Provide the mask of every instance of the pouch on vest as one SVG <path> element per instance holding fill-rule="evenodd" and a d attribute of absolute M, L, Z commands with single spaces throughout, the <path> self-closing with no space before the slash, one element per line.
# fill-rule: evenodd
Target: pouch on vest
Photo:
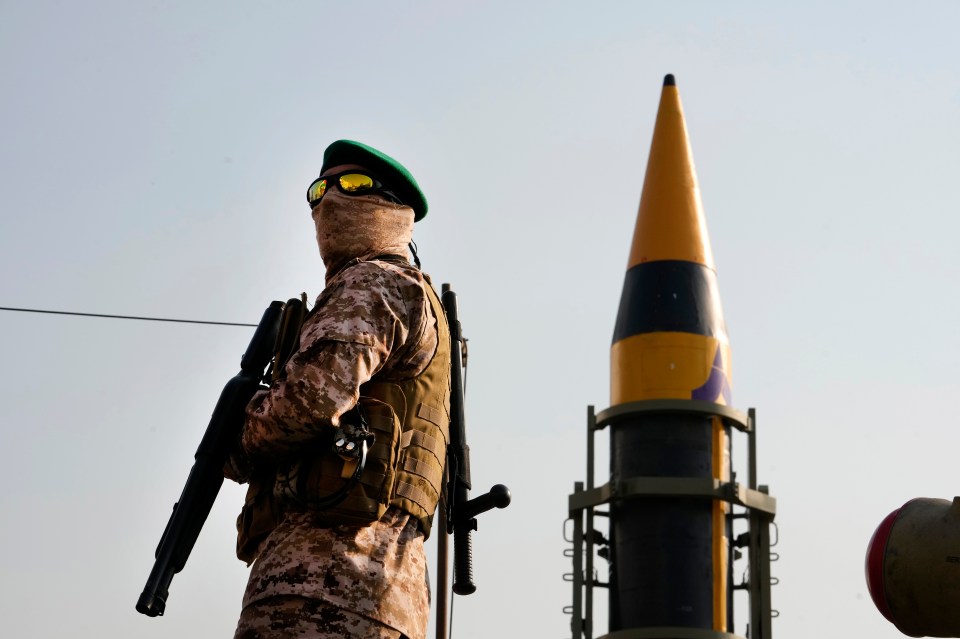
<path fill-rule="evenodd" d="M 396 467 L 399 454 L 401 428 L 398 416 L 390 405 L 369 397 L 361 397 L 359 403 L 368 427 L 376 438 L 368 453 L 365 467 L 356 484 L 338 504 L 327 509 L 318 506 L 343 487 L 351 473 L 343 458 L 331 452 L 329 442 L 315 453 L 308 455 L 278 471 L 273 489 L 273 496 L 282 503 L 285 509 L 306 511 L 312 514 L 317 523 L 332 525 L 367 525 L 382 518 L 388 506 L 396 479 Z"/>
<path fill-rule="evenodd" d="M 275 352 L 266 376 L 266 382 L 270 384 L 286 377 L 285 365 L 299 348 L 299 338 L 301 329 L 305 319 L 308 315 L 306 307 L 306 295 L 304 291 L 299 298 L 291 298 L 284 304 L 282 313 L 280 326 L 275 347 Z"/>
<path fill-rule="evenodd" d="M 274 477 L 272 473 L 265 476 L 261 474 L 250 479 L 244 505 L 237 519 L 237 528 L 238 532 L 236 554 L 238 558 L 250 565 L 257 556 L 260 545 L 276 527 L 280 522 L 282 514 L 273 494 Z"/>

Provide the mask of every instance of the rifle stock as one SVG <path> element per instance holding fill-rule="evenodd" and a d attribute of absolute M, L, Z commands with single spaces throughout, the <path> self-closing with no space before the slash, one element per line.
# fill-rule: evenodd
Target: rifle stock
<path fill-rule="evenodd" d="M 136 605 L 137 612 L 153 617 L 164 614 L 169 587 L 175 574 L 183 569 L 223 483 L 223 469 L 230 450 L 243 426 L 246 406 L 264 379 L 264 370 L 271 359 L 276 341 L 283 304 L 274 300 L 266 310 L 242 359 L 240 372 L 227 382 L 217 402 L 206 430 L 195 454 L 195 461 L 188 476 L 179 500 L 175 504 L 155 553 L 155 561 L 145 587 Z"/>

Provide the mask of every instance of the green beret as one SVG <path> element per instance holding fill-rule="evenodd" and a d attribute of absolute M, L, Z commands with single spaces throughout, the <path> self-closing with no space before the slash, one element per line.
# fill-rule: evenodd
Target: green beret
<path fill-rule="evenodd" d="M 355 164 L 367 168 L 400 198 L 402 202 L 412 208 L 415 214 L 415 221 L 419 221 L 426 215 L 428 208 L 426 199 L 412 175 L 402 164 L 379 150 L 358 142 L 349 140 L 337 140 L 328 146 L 325 150 L 321 174 L 329 168 L 346 164 Z"/>

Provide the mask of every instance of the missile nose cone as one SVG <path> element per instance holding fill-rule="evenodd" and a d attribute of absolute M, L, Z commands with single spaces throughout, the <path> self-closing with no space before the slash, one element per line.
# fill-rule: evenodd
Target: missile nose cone
<path fill-rule="evenodd" d="M 724 404 L 730 404 L 730 353 L 716 279 L 715 268 L 681 102 L 673 74 L 668 74 L 664 79 L 616 325 L 611 356 L 611 398 L 613 404 L 650 399 L 694 399 Z"/>
<path fill-rule="evenodd" d="M 664 82 L 650 150 L 628 267 L 645 262 L 659 260 L 684 260 L 702 264 L 710 268 L 714 266 L 694 163 L 678 89 L 672 75 L 667 75 Z"/>

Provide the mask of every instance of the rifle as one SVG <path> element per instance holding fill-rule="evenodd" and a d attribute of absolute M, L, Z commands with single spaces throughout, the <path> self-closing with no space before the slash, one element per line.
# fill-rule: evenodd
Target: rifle
<path fill-rule="evenodd" d="M 451 398 L 450 443 L 447 450 L 448 473 L 446 522 L 448 533 L 454 534 L 454 569 L 453 592 L 460 595 L 468 595 L 476 591 L 472 571 L 472 531 L 477 530 L 476 516 L 491 509 L 507 507 L 512 499 L 509 489 L 501 484 L 494 485 L 489 492 L 471 500 L 468 493 L 471 488 L 469 450 L 466 442 L 463 376 L 463 350 L 465 342 L 458 316 L 457 299 L 449 284 L 442 284 L 442 302 L 450 329 L 451 343 Z M 446 605 L 438 602 L 438 613 Z M 439 595 L 445 597 L 445 591 Z"/>
<path fill-rule="evenodd" d="M 223 469 L 230 451 L 242 429 L 245 417 L 245 408 L 265 377 L 264 371 L 273 356 L 279 330 L 283 303 L 275 300 L 265 311 L 249 345 L 242 357 L 240 372 L 227 382 L 221 393 L 196 453 L 194 462 L 179 500 L 174 504 L 172 512 L 155 553 L 155 561 L 144 590 L 136 605 L 137 612 L 153 617 L 163 615 L 170 585 L 174 575 L 183 569 L 223 483 Z"/>

